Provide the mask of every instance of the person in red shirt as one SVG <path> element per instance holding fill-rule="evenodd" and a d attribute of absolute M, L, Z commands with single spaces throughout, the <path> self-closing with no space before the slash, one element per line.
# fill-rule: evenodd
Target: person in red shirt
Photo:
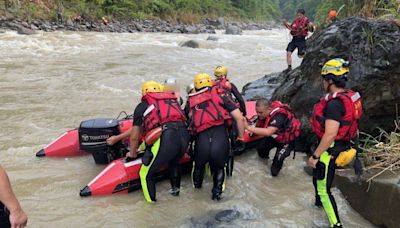
<path fill-rule="evenodd" d="M 297 48 L 298 52 L 298 57 L 301 58 L 304 56 L 306 48 L 306 37 L 308 36 L 309 28 L 313 28 L 313 23 L 309 21 L 309 20 L 305 15 L 305 10 L 303 9 L 298 9 L 297 11 L 297 15 L 295 19 L 291 25 L 287 20 L 283 21 L 284 26 L 291 31 L 290 32 L 290 33 L 292 37 L 293 37 L 291 42 L 288 45 L 286 49 L 287 53 L 287 62 L 288 66 L 287 71 L 290 71 L 292 68 L 292 55 L 293 51 Z"/>

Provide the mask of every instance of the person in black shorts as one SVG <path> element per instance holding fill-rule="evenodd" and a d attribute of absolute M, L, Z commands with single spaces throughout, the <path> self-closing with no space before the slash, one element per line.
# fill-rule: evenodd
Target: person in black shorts
<path fill-rule="evenodd" d="M 291 25 L 286 19 L 283 23 L 286 28 L 290 30 L 290 34 L 293 36 L 292 40 L 288 45 L 286 49 L 287 53 L 287 62 L 288 66 L 287 70 L 291 70 L 292 68 L 292 54 L 297 47 L 298 55 L 298 57 L 301 58 L 304 56 L 306 48 L 306 37 L 308 36 L 309 28 L 313 28 L 313 23 L 309 21 L 309 20 L 305 15 L 305 10 L 303 9 L 298 9 L 297 11 L 297 15 L 295 19 Z"/>

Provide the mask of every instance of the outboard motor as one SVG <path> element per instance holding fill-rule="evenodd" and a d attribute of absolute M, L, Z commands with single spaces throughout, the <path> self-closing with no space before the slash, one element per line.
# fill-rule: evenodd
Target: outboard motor
<path fill-rule="evenodd" d="M 107 118 L 97 118 L 99 119 L 94 119 L 82 121 L 79 128 L 79 137 L 80 149 L 87 152 L 92 154 L 96 164 L 107 164 L 116 159 L 123 157 L 127 152 L 125 147 L 122 142 L 118 142 L 111 146 L 107 145 L 106 140 L 111 136 L 120 134 L 119 125 L 119 120 L 115 119 Z"/>

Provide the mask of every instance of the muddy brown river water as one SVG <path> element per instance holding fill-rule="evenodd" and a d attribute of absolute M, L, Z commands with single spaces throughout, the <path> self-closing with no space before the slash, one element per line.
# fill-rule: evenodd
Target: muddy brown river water
<path fill-rule="evenodd" d="M 203 71 L 211 73 L 214 66 L 221 64 L 228 67 L 231 80 L 241 88 L 244 84 L 265 74 L 282 70 L 286 67 L 284 50 L 289 38 L 284 30 L 246 32 L 242 36 L 216 35 L 220 41 L 206 41 L 207 34 L 191 35 L 148 33 L 129 34 L 56 32 L 25 36 L 10 32 L 0 33 L 0 164 L 7 169 L 15 191 L 29 217 L 29 227 L 233 227 L 325 227 L 329 224 L 323 211 L 313 207 L 313 189 L 310 177 L 303 172 L 304 158 L 300 153 L 295 160 L 288 158 L 279 177 L 272 178 L 267 167 L 267 162 L 260 160 L 254 150 L 236 158 L 234 176 L 227 181 L 226 196 L 222 202 L 214 202 L 210 200 L 211 178 L 206 179 L 203 191 L 193 190 L 188 174 L 183 178 L 180 198 L 172 197 L 168 194 L 169 182 L 165 181 L 157 184 L 158 202 L 151 206 L 144 201 L 141 191 L 128 194 L 104 197 L 80 198 L 79 192 L 103 167 L 95 164 L 91 156 L 68 158 L 36 158 L 35 153 L 66 130 L 77 127 L 82 120 L 98 117 L 116 117 L 121 110 L 131 113 L 140 98 L 140 86 L 145 80 L 152 79 L 162 81 L 169 77 L 176 77 L 181 84 L 182 94 L 186 85 L 191 82 L 195 74 Z M 373 227 L 365 220 L 352 209 L 338 190 L 334 189 L 344 227 Z M 212 218 L 219 210 L 234 209 L 240 212 L 240 217 L 230 223 L 216 223 Z M 194 39 L 200 41 L 200 49 L 195 49 L 179 47 L 179 42 Z M 295 57 L 295 66 L 301 61 Z"/>

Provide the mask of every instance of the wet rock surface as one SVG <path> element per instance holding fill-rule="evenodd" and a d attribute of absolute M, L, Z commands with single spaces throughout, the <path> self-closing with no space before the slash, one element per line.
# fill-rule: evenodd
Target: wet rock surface
<path fill-rule="evenodd" d="M 184 47 L 195 48 L 199 48 L 200 46 L 199 42 L 198 42 L 194 40 L 189 40 L 187 41 L 186 41 L 180 44 L 179 46 Z"/>
<path fill-rule="evenodd" d="M 225 34 L 236 35 L 240 35 L 242 34 L 242 30 L 239 26 L 235 25 L 228 25 L 226 29 Z"/>
<path fill-rule="evenodd" d="M 271 90 L 269 79 L 278 76 L 283 78 L 279 80 L 280 84 L 273 93 L 272 99 L 277 99 L 290 104 L 295 113 L 302 120 L 302 139 L 300 144 L 305 146 L 302 150 L 306 150 L 314 140 L 309 123 L 314 105 L 323 94 L 322 84 L 320 77 L 320 64 L 334 57 L 342 57 L 348 59 L 351 63 L 348 87 L 361 93 L 363 98 L 364 114 L 360 123 L 360 130 L 372 134 L 377 126 L 391 131 L 394 127 L 393 121 L 396 117 L 396 104 L 400 98 L 400 28 L 395 22 L 371 20 L 357 17 L 353 17 L 334 23 L 324 30 L 317 33 L 307 40 L 307 52 L 300 66 L 292 71 L 268 75 L 247 85 L 243 89 L 246 99 L 252 99 L 262 96 L 268 98 Z"/>
<path fill-rule="evenodd" d="M 208 227 L 206 228 L 215 227 L 234 227 L 238 225 L 234 223 L 237 220 L 250 220 L 248 219 L 243 217 L 241 213 L 237 210 L 233 209 L 224 209 L 226 210 L 210 211 L 208 212 L 202 216 L 201 216 L 197 218 L 191 218 L 190 221 L 191 225 L 189 225 L 193 228 L 199 228 Z"/>
<path fill-rule="evenodd" d="M 352 207 L 365 218 L 376 225 L 383 227 L 399 227 L 400 221 L 399 210 L 400 212 L 400 176 L 398 173 L 397 175 L 390 173 L 380 176 L 374 179 L 369 184 L 367 181 L 375 172 L 365 174 L 359 182 L 354 174 L 354 170 L 337 170 L 334 183 L 340 190 Z"/>
<path fill-rule="evenodd" d="M 230 222 L 240 217 L 240 212 L 235 210 L 224 210 L 220 212 L 219 212 L 215 215 L 215 219 L 218 221 L 223 222 Z"/>

